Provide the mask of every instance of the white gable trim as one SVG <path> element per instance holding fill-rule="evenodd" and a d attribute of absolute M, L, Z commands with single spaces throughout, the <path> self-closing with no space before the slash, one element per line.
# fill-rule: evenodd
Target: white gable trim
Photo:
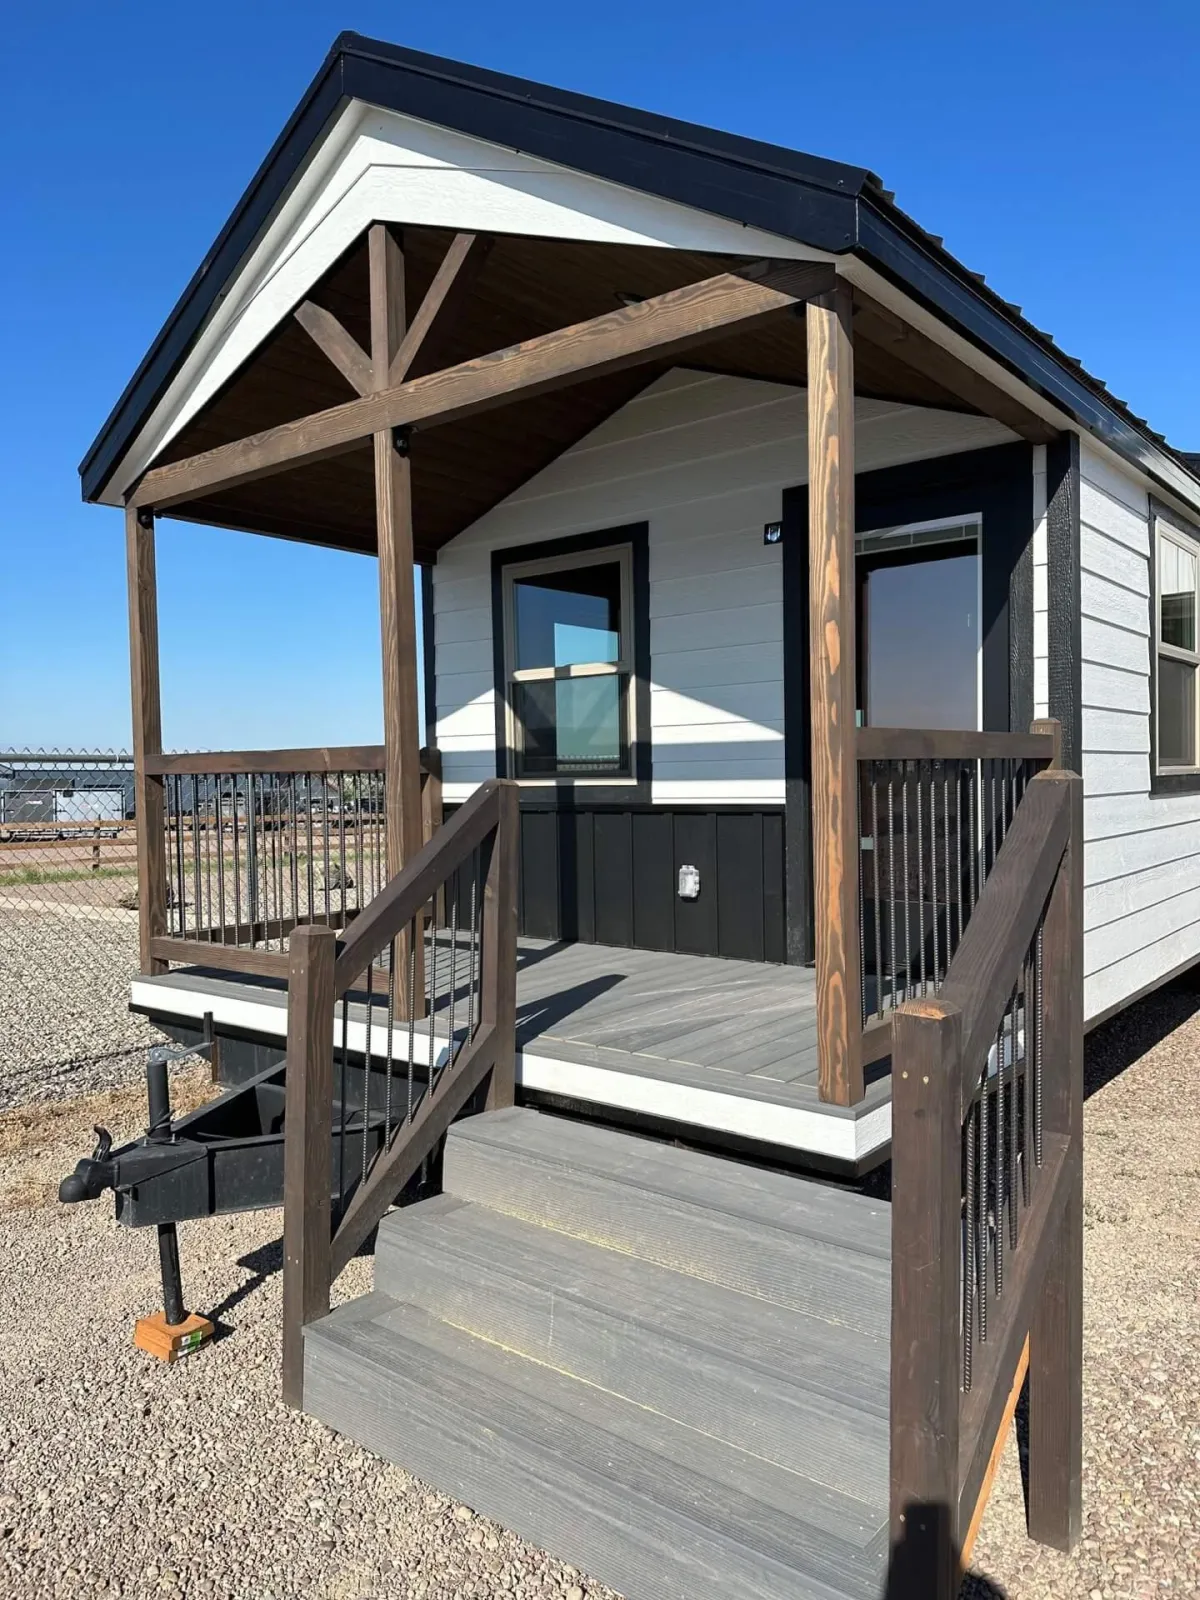
<path fill-rule="evenodd" d="M 187 422 L 198 413 L 371 223 L 379 221 L 461 230 L 656 246 L 692 251 L 827 260 L 831 257 L 786 239 L 361 102 L 351 102 L 331 129 L 245 262 L 168 389 L 109 482 L 102 498 L 113 505 Z"/>

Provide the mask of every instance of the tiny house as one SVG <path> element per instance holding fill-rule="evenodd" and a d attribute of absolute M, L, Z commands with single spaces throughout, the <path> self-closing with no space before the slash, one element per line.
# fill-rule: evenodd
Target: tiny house
<path fill-rule="evenodd" d="M 287 1065 L 284 1381 L 287 1397 L 579 1563 L 632 1596 L 950 1594 L 977 1525 L 993 1455 L 1026 1374 L 1036 1415 L 1028 1514 L 1033 1535 L 1067 1547 L 1079 1525 L 1082 1030 L 1200 958 L 1199 483 L 1196 468 L 905 213 L 871 172 L 343 35 L 87 453 L 84 497 L 126 509 L 144 969 L 130 1003 L 184 1036 L 200 1024 Z M 160 515 L 362 552 L 378 560 L 385 728 L 378 747 L 174 754 L 162 750 L 153 559 Z M 330 1315 L 329 1282 L 376 1227 L 376 1293 Z M 891 1204 L 806 1177 L 857 1175 L 891 1155 Z M 362 1157 L 362 1184 L 330 1211 L 333 1160 Z"/>

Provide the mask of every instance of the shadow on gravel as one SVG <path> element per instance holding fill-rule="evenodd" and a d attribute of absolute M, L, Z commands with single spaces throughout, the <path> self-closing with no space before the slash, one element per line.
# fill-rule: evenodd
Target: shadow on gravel
<path fill-rule="evenodd" d="M 238 1264 L 253 1275 L 206 1313 L 214 1325 L 214 1341 L 218 1341 L 234 1331 L 223 1319 L 281 1269 L 283 1264 L 283 1243 L 281 1238 L 257 1248 L 238 1259 Z"/>
<path fill-rule="evenodd" d="M 1085 1039 L 1085 1097 L 1089 1097 L 1109 1084 L 1143 1055 L 1200 1012 L 1200 970 L 1192 969 L 1094 1029 Z"/>

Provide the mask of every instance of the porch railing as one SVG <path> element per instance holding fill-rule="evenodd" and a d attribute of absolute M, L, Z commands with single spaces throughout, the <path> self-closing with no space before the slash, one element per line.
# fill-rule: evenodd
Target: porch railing
<path fill-rule="evenodd" d="M 482 786 L 363 910 L 340 943 L 331 928 L 315 923 L 296 929 L 290 945 L 284 1176 L 284 1398 L 298 1407 L 303 1389 L 303 1326 L 328 1313 L 330 1286 L 396 1199 L 437 1149 L 448 1127 L 487 1080 L 486 1106 L 493 1109 L 514 1103 L 518 791 L 512 783 L 493 779 Z M 349 1197 L 335 1215 L 330 1194 Z"/>
<path fill-rule="evenodd" d="M 155 929 L 149 948 L 154 960 L 183 962 L 286 977 L 288 939 L 297 925 L 322 924 L 342 929 L 380 892 L 386 879 L 387 814 L 383 746 L 343 748 L 147 755 L 146 773 L 161 786 L 163 829 L 158 854 L 138 892 L 162 898 L 152 909 Z M 423 830 L 427 839 L 441 822 L 440 763 L 436 751 L 421 751 Z"/>
<path fill-rule="evenodd" d="M 1026 734 L 877 728 L 861 728 L 857 735 L 859 840 L 858 894 L 861 995 L 861 1060 L 867 1066 L 891 1052 L 891 1014 L 907 1000 L 932 994 L 941 986 L 1034 775 L 1056 762 L 1057 725 L 1045 721 Z"/>
<path fill-rule="evenodd" d="M 892 1538 L 909 1586 L 896 1591 L 947 1600 L 957 1592 L 1004 1436 L 1028 1369 L 1030 1392 L 1029 1528 L 1033 1537 L 1066 1549 L 1079 1530 L 1081 1457 L 1082 1139 L 1082 784 L 1074 774 L 1050 770 L 1030 779 L 936 995 L 906 1000 L 895 1012 L 893 1048 L 891 1430 Z"/>

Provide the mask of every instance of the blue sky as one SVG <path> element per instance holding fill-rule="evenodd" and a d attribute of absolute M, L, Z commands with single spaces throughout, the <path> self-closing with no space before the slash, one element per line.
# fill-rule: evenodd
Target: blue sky
<path fill-rule="evenodd" d="M 0 305 L 4 306 L 0 362 L 0 745 L 116 745 L 130 737 L 121 515 L 80 504 L 76 464 L 338 32 L 346 28 L 873 167 L 915 216 L 1181 447 L 1200 450 L 1200 318 L 1193 303 L 1200 247 L 1200 12 L 1193 3 L 1019 0 L 997 8 L 865 0 L 853 7 L 743 0 L 738 6 L 611 0 L 601 8 L 470 0 L 440 6 L 212 0 L 202 8 L 68 2 L 9 8 L 4 22 L 7 67 L 0 105 Z M 165 741 L 176 749 L 347 742 L 380 737 L 374 562 L 247 536 L 166 523 L 159 540 Z"/>

